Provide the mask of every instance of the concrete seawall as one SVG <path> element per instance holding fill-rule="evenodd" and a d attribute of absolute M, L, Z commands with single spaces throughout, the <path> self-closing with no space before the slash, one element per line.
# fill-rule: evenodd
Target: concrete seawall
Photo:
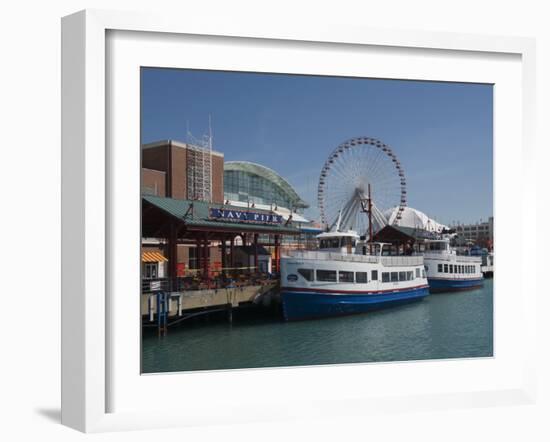
<path fill-rule="evenodd" d="M 250 286 L 243 287 L 187 291 L 177 292 L 171 292 L 168 309 L 168 317 L 181 316 L 184 312 L 199 309 L 207 309 L 231 305 L 234 308 L 243 303 L 250 303 L 255 302 L 264 294 L 275 288 L 276 283 L 271 284 Z M 141 314 L 145 316 L 156 312 L 156 294 L 141 294 Z"/>

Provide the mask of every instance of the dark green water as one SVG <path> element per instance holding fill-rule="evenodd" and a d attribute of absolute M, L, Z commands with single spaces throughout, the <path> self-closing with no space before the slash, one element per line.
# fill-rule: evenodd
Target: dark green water
<path fill-rule="evenodd" d="M 419 302 L 360 315 L 287 323 L 272 315 L 235 315 L 233 325 L 223 320 L 200 321 L 170 328 L 167 337 L 159 338 L 152 332 L 143 333 L 142 365 L 144 373 L 198 370 L 310 365 L 473 357 L 487 357 L 493 355 L 493 279 L 484 281 L 484 288 L 463 292 L 433 294 Z"/>

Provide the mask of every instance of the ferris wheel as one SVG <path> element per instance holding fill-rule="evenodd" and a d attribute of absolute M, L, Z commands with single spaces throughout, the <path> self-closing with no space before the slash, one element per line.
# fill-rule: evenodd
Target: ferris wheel
<path fill-rule="evenodd" d="M 341 144 L 330 154 L 321 171 L 318 187 L 318 204 L 321 216 L 321 221 L 331 229 L 346 230 L 354 230 L 361 235 L 366 235 L 368 231 L 368 219 L 365 210 L 370 185 L 371 211 L 374 230 L 378 230 L 389 223 L 387 212 L 393 209 L 392 224 L 398 224 L 407 203 L 405 174 L 399 161 L 390 147 L 379 140 L 367 137 L 356 137 L 348 140 Z"/>

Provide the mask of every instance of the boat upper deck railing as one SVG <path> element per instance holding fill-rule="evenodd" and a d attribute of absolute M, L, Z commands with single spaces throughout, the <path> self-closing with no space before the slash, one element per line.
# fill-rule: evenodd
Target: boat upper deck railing
<path fill-rule="evenodd" d="M 430 251 L 423 254 L 425 258 L 430 259 L 451 260 L 451 257 L 454 257 L 453 261 L 460 262 L 471 262 L 469 263 L 477 262 L 477 263 L 481 262 L 481 257 L 477 256 L 464 255 L 460 255 L 437 252 Z"/>
<path fill-rule="evenodd" d="M 335 252 L 315 251 L 293 251 L 289 257 L 300 259 L 326 261 L 356 262 L 363 263 L 380 263 L 386 266 L 408 266 L 423 265 L 423 256 L 378 256 L 370 255 L 348 254 L 343 254 Z"/>

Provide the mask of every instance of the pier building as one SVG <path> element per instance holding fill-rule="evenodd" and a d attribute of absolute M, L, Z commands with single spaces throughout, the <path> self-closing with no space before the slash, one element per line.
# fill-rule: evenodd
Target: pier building
<path fill-rule="evenodd" d="M 241 207 L 252 207 L 272 211 L 282 216 L 285 221 L 290 220 L 294 226 L 298 227 L 300 231 L 298 235 L 283 237 L 281 245 L 283 253 L 288 253 L 292 250 L 317 247 L 315 236 L 323 231 L 320 225 L 315 223 L 306 217 L 304 213 L 305 209 L 309 208 L 309 204 L 301 198 L 297 192 L 287 180 L 271 168 L 255 163 L 247 161 L 230 161 L 224 163 L 224 197 L 227 203 Z"/>
<path fill-rule="evenodd" d="M 162 317 L 162 313 L 184 317 L 192 309 L 230 308 L 253 301 L 260 294 L 265 292 L 279 281 L 273 277 L 279 273 L 282 246 L 296 241 L 288 239 L 300 236 L 300 225 L 310 223 L 301 213 L 307 205 L 284 179 L 271 170 L 259 165 L 246 165 L 246 172 L 233 164 L 228 167 L 228 191 L 224 193 L 224 155 L 207 144 L 198 145 L 171 140 L 142 145 L 141 193 L 142 197 L 142 315 Z M 235 201 L 227 199 L 224 194 L 236 196 Z M 159 325 L 159 330 L 165 330 L 165 326 Z"/>

